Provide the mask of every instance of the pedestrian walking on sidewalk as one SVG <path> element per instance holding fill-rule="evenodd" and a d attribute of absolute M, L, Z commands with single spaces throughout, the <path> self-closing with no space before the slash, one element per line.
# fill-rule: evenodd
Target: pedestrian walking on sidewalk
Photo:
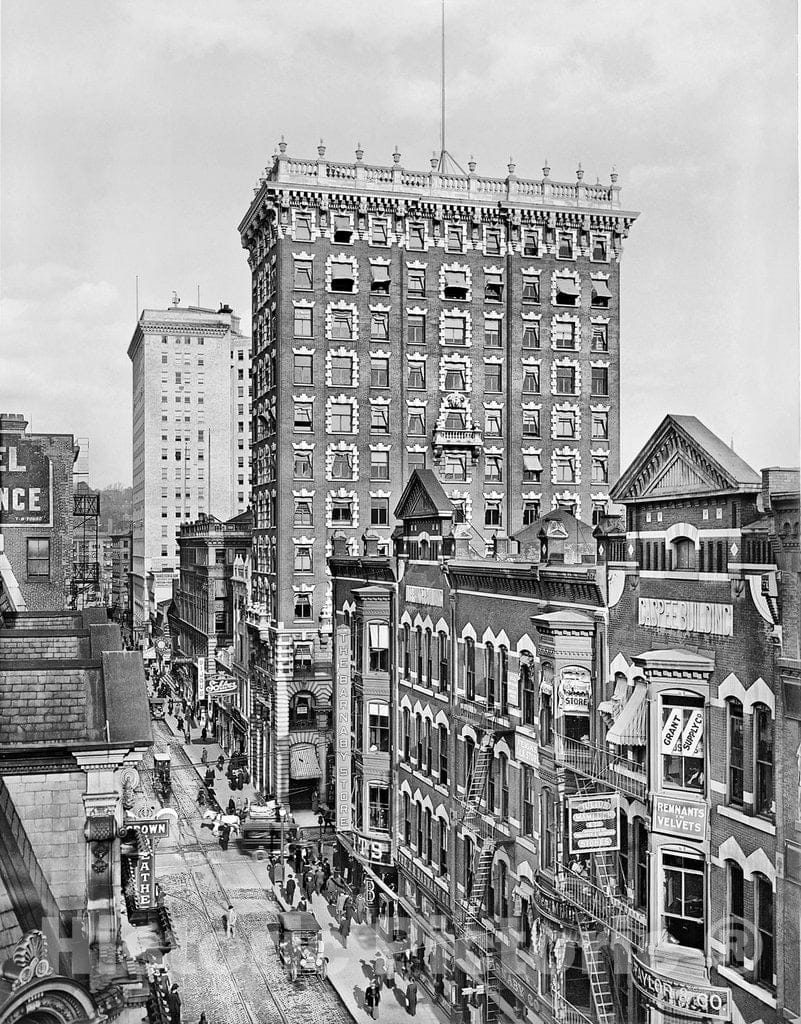
<path fill-rule="evenodd" d="M 201 754 L 201 764 L 206 765 L 208 761 L 208 749 L 204 745 Z"/>
<path fill-rule="evenodd" d="M 314 873 L 310 868 L 305 872 L 303 880 L 305 894 L 307 900 L 311 900 L 314 883 Z"/>
<path fill-rule="evenodd" d="M 395 985 L 395 963 L 393 954 L 391 952 L 386 958 L 386 969 L 385 982 L 388 989 L 394 989 Z"/>
<path fill-rule="evenodd" d="M 418 991 L 417 983 L 414 973 L 412 973 L 406 987 L 406 1005 L 407 1013 L 412 1016 L 416 1015 Z"/>
<path fill-rule="evenodd" d="M 220 827 L 219 834 L 219 843 L 223 851 L 227 851 L 229 843 L 231 830 L 229 824 L 224 824 Z"/>
<path fill-rule="evenodd" d="M 292 907 L 294 902 L 294 897 L 296 886 L 295 876 L 290 876 L 287 880 L 285 888 L 286 900 L 290 907 Z"/>
<path fill-rule="evenodd" d="M 177 984 L 173 983 L 168 998 L 168 1002 L 170 1017 L 170 1024 L 181 1024 L 181 1000 Z"/>
<path fill-rule="evenodd" d="M 179 715 L 176 722 L 177 730 L 179 733 L 183 732 L 184 722 L 183 716 Z"/>
<path fill-rule="evenodd" d="M 233 938 L 235 934 L 235 929 L 237 918 L 237 913 L 234 908 L 233 905 L 229 904 L 226 916 L 226 936 L 229 938 Z"/>
<path fill-rule="evenodd" d="M 387 963 L 385 958 L 381 952 L 377 950 L 374 960 L 373 969 L 374 979 L 380 991 L 383 987 L 386 977 Z"/>
<path fill-rule="evenodd" d="M 378 1014 L 381 997 L 380 991 L 374 979 L 367 987 L 365 994 L 365 1005 L 370 1015 L 374 1020 L 378 1020 Z"/>
<path fill-rule="evenodd" d="M 351 928 L 351 918 L 350 913 L 346 911 L 341 915 L 339 926 L 339 930 L 343 945 L 343 948 L 347 949 L 347 943 Z"/>

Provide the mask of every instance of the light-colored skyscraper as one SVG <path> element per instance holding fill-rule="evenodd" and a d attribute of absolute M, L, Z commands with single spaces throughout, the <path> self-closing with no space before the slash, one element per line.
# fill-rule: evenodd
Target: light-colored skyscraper
<path fill-rule="evenodd" d="M 226 304 L 215 310 L 178 304 L 177 296 L 170 308 L 164 310 L 144 309 L 127 350 L 133 369 L 133 551 L 132 577 L 134 633 L 138 637 L 146 634 L 151 612 L 159 601 L 169 598 L 178 562 L 177 533 L 182 523 L 196 519 L 200 513 L 209 513 L 224 521 L 246 509 L 249 503 L 249 388 L 250 338 L 240 332 L 240 320 Z"/>

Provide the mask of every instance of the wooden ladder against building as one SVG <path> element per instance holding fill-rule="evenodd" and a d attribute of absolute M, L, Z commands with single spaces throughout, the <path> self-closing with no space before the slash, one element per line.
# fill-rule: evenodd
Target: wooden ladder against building
<path fill-rule="evenodd" d="M 581 939 L 585 963 L 590 983 L 598 1024 L 616 1024 L 616 1011 L 608 968 L 603 958 L 596 932 L 592 931 L 588 921 L 577 915 L 577 923 Z"/>

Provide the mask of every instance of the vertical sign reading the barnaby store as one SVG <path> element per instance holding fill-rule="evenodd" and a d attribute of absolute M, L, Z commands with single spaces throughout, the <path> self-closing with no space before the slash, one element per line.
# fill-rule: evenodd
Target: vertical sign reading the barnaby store
<path fill-rule="evenodd" d="M 352 829 L 351 792 L 351 689 L 350 666 L 350 630 L 348 626 L 338 626 L 336 632 L 336 826 L 339 831 L 348 831 Z"/>

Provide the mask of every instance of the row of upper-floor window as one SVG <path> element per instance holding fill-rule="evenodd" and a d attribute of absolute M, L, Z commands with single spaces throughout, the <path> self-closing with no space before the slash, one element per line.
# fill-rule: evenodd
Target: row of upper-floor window
<path fill-rule="evenodd" d="M 582 254 L 597 262 L 606 262 L 610 259 L 611 241 L 609 231 L 589 231 L 584 228 L 516 225 L 485 224 L 401 217 L 392 218 L 373 215 L 343 213 L 327 215 L 327 223 L 321 223 L 319 210 L 293 210 L 290 233 L 295 242 L 311 242 L 325 233 L 334 244 L 352 244 L 360 239 L 376 246 L 388 247 L 401 238 L 408 251 L 426 251 L 441 239 L 447 252 L 460 253 L 477 248 L 486 255 L 500 255 L 509 246 L 525 257 L 537 258 L 550 253 L 561 259 L 573 259 Z M 262 244 L 257 250 L 257 259 L 262 259 L 267 251 Z"/>
<path fill-rule="evenodd" d="M 436 380 L 440 392 L 470 392 L 474 389 L 472 364 L 468 357 L 458 357 L 458 361 L 442 355 Z M 356 355 L 328 355 L 325 360 L 330 377 L 325 382 L 328 386 L 353 387 L 358 385 Z M 574 362 L 557 363 L 552 368 L 552 393 L 559 395 L 576 395 L 581 381 L 580 367 Z M 521 393 L 539 394 L 541 390 L 541 363 L 523 361 L 519 374 L 515 374 L 510 382 L 515 385 L 519 382 Z M 293 384 L 301 386 L 314 385 L 314 352 L 294 352 L 293 357 Z M 407 357 L 405 386 L 410 390 L 428 390 L 426 357 Z M 502 393 L 504 389 L 504 363 L 484 361 L 484 393 Z M 609 393 L 609 366 L 591 364 L 589 378 L 591 396 L 606 397 Z M 373 374 L 383 383 L 370 386 L 389 387 L 382 382 L 389 379 L 389 357 L 375 357 L 371 362 L 371 383 Z M 338 379 L 344 383 L 335 383 L 333 376 L 334 366 Z"/>
<path fill-rule="evenodd" d="M 474 340 L 474 327 L 470 313 L 444 312 L 437 320 L 436 340 L 443 346 L 471 346 Z M 351 307 L 327 309 L 325 316 L 326 338 L 332 341 L 354 342 L 359 338 L 358 311 Z M 549 332 L 551 346 L 556 349 L 574 350 L 580 348 L 582 331 L 576 319 L 554 317 Z M 407 313 L 404 326 L 406 343 L 410 346 L 426 346 L 431 331 L 429 320 L 424 312 Z M 314 338 L 314 309 L 308 306 L 294 306 L 293 331 L 295 338 L 305 340 Z M 486 317 L 483 322 L 481 339 L 485 349 L 503 348 L 505 336 L 502 317 Z M 541 347 L 541 324 L 539 319 L 521 319 L 518 333 L 522 349 L 537 349 Z M 390 313 L 384 310 L 370 310 L 370 341 L 390 342 Z M 591 351 L 607 352 L 609 348 L 609 328 L 606 322 L 592 322 L 584 332 Z"/>
<path fill-rule="evenodd" d="M 205 338 L 202 336 L 195 337 L 187 335 L 178 335 L 171 337 L 167 335 L 162 335 L 161 340 L 162 346 L 170 345 L 171 340 L 174 345 L 179 345 L 189 346 L 195 344 L 199 347 L 205 346 Z M 246 350 L 241 349 L 230 350 L 230 359 L 242 362 L 246 361 Z M 195 359 L 202 360 L 202 356 L 197 355 Z M 161 357 L 164 360 L 166 353 Z"/>
<path fill-rule="evenodd" d="M 437 276 L 438 280 L 436 291 L 440 299 L 450 301 L 472 301 L 476 273 L 468 267 L 450 267 L 446 265 Z M 322 280 L 329 292 L 355 294 L 359 292 L 359 272 L 355 258 L 330 256 L 325 267 Z M 578 306 L 581 302 L 581 278 L 573 270 L 552 271 L 550 294 L 555 305 Z M 483 302 L 501 304 L 505 299 L 506 276 L 503 270 L 483 270 Z M 293 286 L 296 291 L 311 291 L 315 288 L 314 265 L 313 260 L 296 256 L 293 263 Z M 390 295 L 392 280 L 389 266 L 382 264 L 370 264 L 369 292 L 371 296 L 385 297 Z M 540 273 L 532 271 L 520 273 L 520 288 L 517 296 L 523 303 L 540 304 L 541 300 Z M 426 267 L 407 267 L 405 278 L 405 294 L 410 297 L 426 298 L 428 276 Z M 608 309 L 613 298 L 606 275 L 588 279 L 590 306 Z M 267 289 L 260 278 L 255 278 L 256 303 L 260 306 L 267 298 Z"/>

